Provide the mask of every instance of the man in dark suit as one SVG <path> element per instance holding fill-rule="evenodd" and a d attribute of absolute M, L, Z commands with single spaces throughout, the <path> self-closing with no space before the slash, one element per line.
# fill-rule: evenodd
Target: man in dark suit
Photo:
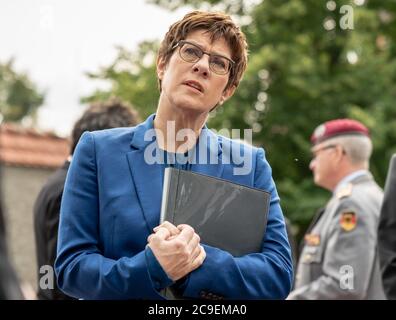
<path fill-rule="evenodd" d="M 37 261 L 38 283 L 38 298 L 45 300 L 59 300 L 68 299 L 69 297 L 59 290 L 54 279 L 52 290 L 48 285 L 43 285 L 44 276 L 48 270 L 49 265 L 52 271 L 56 255 L 57 240 L 60 208 L 64 185 L 68 169 L 76 146 L 83 132 L 88 131 L 94 131 L 119 127 L 129 127 L 137 124 L 139 120 L 136 112 L 129 106 L 116 99 L 108 101 L 109 102 L 93 104 L 76 123 L 72 131 L 71 144 L 71 154 L 62 167 L 52 174 L 40 192 L 36 200 L 34 207 L 34 222 L 36 245 Z"/>
<path fill-rule="evenodd" d="M 396 300 L 396 202 L 395 198 L 396 192 L 396 154 L 394 154 L 390 162 L 385 188 L 384 199 L 381 210 L 378 234 L 378 245 L 382 279 L 385 293 L 388 299 Z"/>

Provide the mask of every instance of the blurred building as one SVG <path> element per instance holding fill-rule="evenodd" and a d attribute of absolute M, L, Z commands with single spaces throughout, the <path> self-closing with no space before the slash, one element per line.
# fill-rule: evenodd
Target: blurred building
<path fill-rule="evenodd" d="M 61 166 L 69 154 L 69 144 L 67 139 L 59 137 L 51 133 L 41 133 L 32 129 L 27 129 L 15 124 L 5 123 L 0 128 L 0 160 L 2 164 L 2 194 L 8 229 L 8 242 L 11 256 L 14 265 L 22 281 L 26 281 L 34 287 L 36 286 L 36 259 L 33 223 L 33 208 L 34 202 L 41 188 L 49 176 L 56 168 Z"/>

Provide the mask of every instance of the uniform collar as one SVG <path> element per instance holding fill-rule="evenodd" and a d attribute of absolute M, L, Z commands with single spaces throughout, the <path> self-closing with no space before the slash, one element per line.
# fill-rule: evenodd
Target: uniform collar
<path fill-rule="evenodd" d="M 333 192 L 333 194 L 336 194 L 341 190 L 349 183 L 350 183 L 357 178 L 364 176 L 370 176 L 370 174 L 368 170 L 361 169 L 353 172 L 350 174 L 344 177 L 337 185 Z"/>

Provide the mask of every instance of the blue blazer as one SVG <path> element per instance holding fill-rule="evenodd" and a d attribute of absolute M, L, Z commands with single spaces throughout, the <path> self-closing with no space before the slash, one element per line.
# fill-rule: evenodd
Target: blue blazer
<path fill-rule="evenodd" d="M 59 287 L 67 294 L 82 299 L 164 299 L 159 290 L 172 283 L 146 244 L 148 237 L 159 223 L 164 168 L 164 164 L 148 164 L 144 158 L 145 149 L 153 142 L 144 140 L 145 133 L 153 127 L 154 114 L 143 123 L 133 128 L 121 128 L 84 133 L 77 146 L 69 169 L 62 199 L 57 254 L 55 268 Z M 192 171 L 218 177 L 265 190 L 271 193 L 271 199 L 266 233 L 262 245 L 262 251 L 241 257 L 234 257 L 223 250 L 205 245 L 206 259 L 200 267 L 189 274 L 181 287 L 185 297 L 200 298 L 204 291 L 230 299 L 284 299 L 290 291 L 293 275 L 290 249 L 278 196 L 269 165 L 265 158 L 264 150 L 216 135 L 205 127 L 198 140 L 202 142 L 206 135 L 216 140 L 217 148 L 207 147 L 207 153 L 218 158 L 218 164 L 191 164 Z M 252 170 L 246 175 L 235 175 L 233 170 L 236 166 L 231 156 L 225 161 L 224 154 L 231 155 L 228 149 L 237 146 L 252 152 Z"/>

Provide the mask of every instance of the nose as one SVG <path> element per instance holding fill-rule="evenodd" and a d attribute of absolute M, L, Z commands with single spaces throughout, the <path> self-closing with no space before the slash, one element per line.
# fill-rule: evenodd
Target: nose
<path fill-rule="evenodd" d="M 309 169 L 312 171 L 314 171 L 315 167 L 315 159 L 312 159 L 309 164 Z"/>
<path fill-rule="evenodd" d="M 209 56 L 206 54 L 204 54 L 193 66 L 193 72 L 196 73 L 202 74 L 204 77 L 208 77 L 209 73 Z"/>

